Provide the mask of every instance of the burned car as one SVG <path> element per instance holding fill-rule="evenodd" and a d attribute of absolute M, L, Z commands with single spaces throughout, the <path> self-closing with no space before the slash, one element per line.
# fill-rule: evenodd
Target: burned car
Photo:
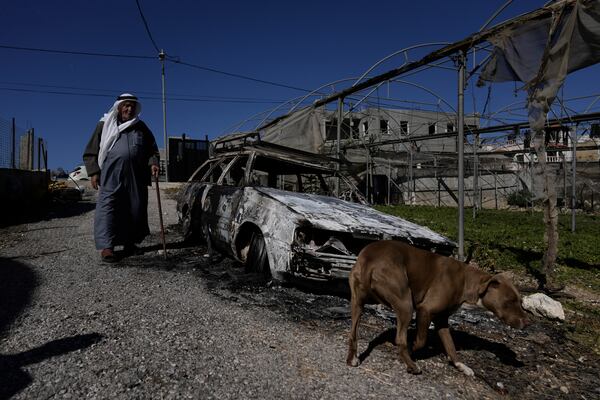
<path fill-rule="evenodd" d="M 371 242 L 382 239 L 398 239 L 425 249 L 448 255 L 456 248 L 455 242 L 427 228 L 375 210 L 365 204 L 353 181 L 338 170 L 335 159 L 260 141 L 248 134 L 216 142 L 212 156 L 195 171 L 179 194 L 177 209 L 185 238 L 199 237 L 209 241 L 212 248 L 243 263 L 247 269 L 281 280 L 295 277 L 325 280 L 347 277 L 361 249 Z M 345 196 L 358 202 L 331 197 L 336 184 L 346 189 Z"/>

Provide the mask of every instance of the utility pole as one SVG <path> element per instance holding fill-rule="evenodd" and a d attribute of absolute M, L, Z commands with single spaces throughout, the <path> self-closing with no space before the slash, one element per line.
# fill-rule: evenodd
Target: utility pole
<path fill-rule="evenodd" d="M 162 48 L 159 54 L 159 59 L 161 62 L 162 93 L 162 99 L 163 121 L 164 149 L 165 151 L 165 181 L 169 183 L 169 153 L 167 133 L 166 109 L 165 86 L 165 64 L 164 66 L 165 56 L 166 56 Z"/>

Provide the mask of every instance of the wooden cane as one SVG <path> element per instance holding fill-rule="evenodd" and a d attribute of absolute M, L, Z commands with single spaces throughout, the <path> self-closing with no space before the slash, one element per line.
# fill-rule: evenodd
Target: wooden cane
<path fill-rule="evenodd" d="M 164 227 L 163 223 L 162 210 L 160 196 L 159 185 L 158 176 L 155 176 L 155 180 L 157 197 L 159 216 L 161 232 L 161 237 L 163 246 L 163 250 L 165 261 L 167 258 L 166 243 L 165 238 Z"/>

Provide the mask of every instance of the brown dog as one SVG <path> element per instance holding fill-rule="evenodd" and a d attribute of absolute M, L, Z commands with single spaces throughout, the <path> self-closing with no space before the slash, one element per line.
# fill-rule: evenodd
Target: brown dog
<path fill-rule="evenodd" d="M 352 326 L 350 333 L 347 365 L 358 366 L 360 361 L 357 357 L 357 330 L 364 303 L 380 303 L 392 308 L 397 315 L 397 326 L 396 341 L 400 357 L 406 364 L 408 373 L 418 374 L 421 372 L 409 354 L 407 346 L 407 330 L 412 317 L 413 307 L 416 312 L 416 323 L 417 331 L 412 350 L 416 351 L 425 345 L 429 326 L 432 321 L 448 356 L 453 365 L 467 375 L 472 376 L 474 371 L 459 361 L 448 325 L 448 318 L 462 303 L 481 304 L 491 311 L 504 322 L 514 328 L 523 329 L 528 323 L 525 312 L 522 307 L 520 295 L 509 279 L 503 274 L 492 275 L 454 259 L 419 249 L 399 241 L 379 241 L 368 245 L 360 253 L 350 275 Z"/>

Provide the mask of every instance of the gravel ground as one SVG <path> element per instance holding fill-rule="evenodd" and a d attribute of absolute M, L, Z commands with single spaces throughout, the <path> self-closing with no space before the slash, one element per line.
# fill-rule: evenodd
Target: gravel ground
<path fill-rule="evenodd" d="M 399 398 L 429 399 L 434 398 L 480 399 L 510 396 L 534 398 L 567 397 L 600 398 L 598 378 L 582 376 L 587 383 L 578 388 L 560 376 L 566 361 L 556 360 L 556 368 L 540 368 L 541 354 L 555 338 L 552 333 L 523 334 L 504 327 L 484 313 L 462 309 L 454 322 L 458 352 L 477 373 L 470 379 L 448 365 L 438 347 L 430 347 L 418 361 L 424 372 L 420 377 L 407 374 L 389 340 L 394 336 L 390 314 L 378 308 L 369 309 L 361 326 L 359 350 L 365 351 L 366 359 L 358 369 L 345 366 L 346 339 L 349 326 L 348 301 L 341 297 L 314 293 L 298 287 L 269 286 L 257 280 L 230 260 L 211 261 L 203 258 L 204 248 L 185 246 L 178 231 L 174 200 L 163 194 L 162 201 L 170 257 L 166 261 L 156 252 L 160 247 L 158 216 L 154 191 L 150 195 L 151 234 L 142 245 L 146 253 L 128 258 L 113 266 L 101 263 L 93 245 L 92 231 L 94 199 L 90 190 L 82 203 L 57 208 L 45 220 L 0 229 L 0 399 L 96 398 L 157 399 L 169 398 L 236 399 L 257 398 L 310 399 Z M 574 353 L 571 367 L 583 372 L 591 359 L 578 359 Z"/>

